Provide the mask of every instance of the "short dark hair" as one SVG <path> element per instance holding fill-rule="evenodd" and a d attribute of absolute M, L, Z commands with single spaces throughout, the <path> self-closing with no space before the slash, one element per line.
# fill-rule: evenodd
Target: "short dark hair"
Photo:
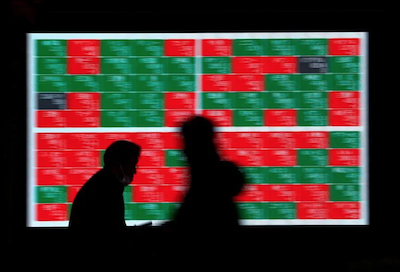
<path fill-rule="evenodd" d="M 141 152 L 141 147 L 138 145 L 132 142 L 125 140 L 118 140 L 114 142 L 106 149 L 106 150 L 103 157 L 105 167 L 111 167 L 116 164 L 120 163 L 124 163 L 128 162 L 131 158 L 132 156 L 137 157 L 139 157 Z"/>

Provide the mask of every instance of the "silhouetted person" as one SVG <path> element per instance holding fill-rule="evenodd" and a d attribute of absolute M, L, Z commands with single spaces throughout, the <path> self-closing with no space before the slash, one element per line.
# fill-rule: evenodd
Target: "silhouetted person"
<path fill-rule="evenodd" d="M 79 191 L 75 198 L 72 206 L 69 224 L 69 228 L 73 237 L 84 244 L 89 238 L 91 243 L 100 243 L 112 241 L 118 235 L 122 233 L 126 230 L 125 217 L 125 212 L 123 196 L 124 187 L 131 183 L 135 174 L 138 161 L 140 156 L 141 148 L 139 145 L 125 140 L 120 140 L 112 143 L 106 150 L 104 156 L 104 167 L 91 177 L 83 186 Z"/>
<path fill-rule="evenodd" d="M 219 235 L 229 233 L 238 229 L 239 225 L 238 220 L 238 211 L 233 199 L 241 190 L 245 182 L 244 176 L 233 162 L 221 160 L 214 143 L 214 127 L 212 122 L 208 119 L 201 116 L 194 116 L 183 124 L 181 133 L 184 141 L 184 150 L 190 169 L 190 186 L 184 199 L 176 213 L 174 218 L 171 223 L 172 229 L 179 233 L 191 234 L 200 236 Z"/>

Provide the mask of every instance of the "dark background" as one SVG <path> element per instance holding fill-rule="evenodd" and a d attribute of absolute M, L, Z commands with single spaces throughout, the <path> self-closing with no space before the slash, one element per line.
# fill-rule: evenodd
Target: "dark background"
<path fill-rule="evenodd" d="M 296 254 L 301 251 L 312 259 L 313 253 L 318 252 L 326 257 L 326 263 L 341 262 L 345 264 L 369 261 L 392 263 L 399 261 L 399 236 L 398 187 L 399 179 L 396 168 L 398 160 L 396 134 L 395 109 L 398 84 L 388 85 L 396 81 L 396 67 L 391 68 L 400 54 L 391 49 L 396 43 L 395 16 L 390 16 L 383 5 L 374 1 L 353 4 L 348 1 L 304 2 L 287 3 L 282 1 L 179 2 L 123 1 L 77 1 L 15 0 L 7 2 L 8 6 L 5 27 L 6 33 L 1 42 L 7 46 L 2 57 L 5 69 L 2 97 L 2 119 L 6 124 L 1 128 L 4 135 L 3 181 L 4 189 L 2 195 L 7 204 L 1 222 L 7 222 L 5 237 L 10 248 L 34 249 L 39 246 L 56 250 L 64 247 L 67 241 L 66 229 L 54 229 L 26 228 L 26 150 L 26 83 L 26 33 L 33 32 L 253 32 L 298 31 L 369 31 L 369 144 L 370 226 L 247 227 L 243 229 L 248 247 L 260 250 L 265 247 Z M 165 248 L 157 228 L 141 233 L 155 247 Z M 136 232 L 131 229 L 127 242 L 134 244 Z"/>

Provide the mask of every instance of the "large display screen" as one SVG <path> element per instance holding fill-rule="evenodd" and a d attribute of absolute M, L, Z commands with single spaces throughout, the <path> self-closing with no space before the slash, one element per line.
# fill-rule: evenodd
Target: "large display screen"
<path fill-rule="evenodd" d="M 152 221 L 155 226 L 172 218 L 189 185 L 188 166 L 182 151 L 183 145 L 179 133 L 182 122 L 195 113 L 209 118 L 216 124 L 216 141 L 221 158 L 236 162 L 246 177 L 246 184 L 243 190 L 235 199 L 239 212 L 241 225 L 368 225 L 368 163 L 367 32 L 323 32 L 284 33 L 40 33 L 28 34 L 27 171 L 27 225 L 31 227 L 67 227 L 73 199 L 85 181 L 102 168 L 104 151 L 114 140 L 125 139 L 141 145 L 142 151 L 136 175 L 131 185 L 124 189 L 125 217 L 128 226 Z"/>

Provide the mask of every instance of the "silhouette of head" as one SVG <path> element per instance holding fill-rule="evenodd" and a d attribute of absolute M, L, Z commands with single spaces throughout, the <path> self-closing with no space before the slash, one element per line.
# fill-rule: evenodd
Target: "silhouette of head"
<path fill-rule="evenodd" d="M 194 163 L 201 162 L 207 159 L 217 158 L 217 153 L 216 148 L 214 144 L 214 125 L 212 121 L 202 116 L 195 115 L 183 124 L 181 132 L 183 137 L 184 143 L 184 152 L 188 160 L 189 164 L 193 165 Z"/>
<path fill-rule="evenodd" d="M 125 176 L 129 179 L 129 183 L 133 181 L 133 177 L 136 173 L 137 163 L 138 163 L 141 151 L 141 147 L 138 145 L 132 142 L 124 140 L 119 140 L 112 143 L 106 150 L 103 158 L 104 162 L 104 168 L 108 170 L 112 173 L 115 173 L 120 180 Z"/>

